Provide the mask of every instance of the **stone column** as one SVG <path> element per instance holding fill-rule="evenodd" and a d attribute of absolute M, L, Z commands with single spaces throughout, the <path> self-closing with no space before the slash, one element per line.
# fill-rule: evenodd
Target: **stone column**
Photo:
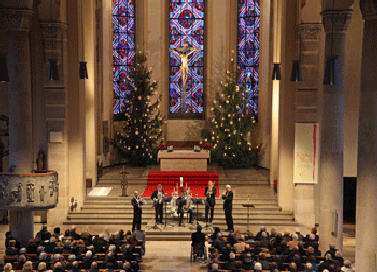
<path fill-rule="evenodd" d="M 375 271 L 377 262 L 377 231 L 377 214 L 375 208 L 377 205 L 377 121 L 376 115 L 377 109 L 377 79 L 376 75 L 377 67 L 377 41 L 375 37 L 377 36 L 377 0 L 365 0 L 359 2 L 365 21 L 363 37 L 361 79 L 360 109 L 358 141 L 358 169 L 357 178 L 356 235 L 356 271 L 370 272 Z"/>
<path fill-rule="evenodd" d="M 320 218 L 319 223 L 321 244 L 320 242 L 320 248 L 323 252 L 327 249 L 329 243 L 334 242 L 337 248 L 342 250 L 343 246 L 343 156 L 344 122 L 344 98 L 345 66 L 345 43 L 346 31 L 352 15 L 352 10 L 325 10 L 322 13 L 326 34 L 325 51 L 326 57 L 334 56 L 338 56 L 339 74 L 339 85 L 325 85 L 323 89 L 323 111 L 322 122 L 320 125 L 321 132 L 320 153 L 320 172 L 319 176 L 320 188 Z"/>
<path fill-rule="evenodd" d="M 10 165 L 16 165 L 15 171 L 19 173 L 30 173 L 32 169 L 32 104 L 30 58 L 30 23 L 33 12 L 28 9 L 2 9 L 0 12 L 3 17 L 7 28 L 8 50 L 8 65 L 9 81 L 8 85 L 9 101 L 9 135 Z"/>
<path fill-rule="evenodd" d="M 30 59 L 30 27 L 31 17 L 33 13 L 31 9 L 1 9 L 0 15 L 3 19 L 7 28 L 8 52 L 8 65 L 9 81 L 8 86 L 9 108 L 9 137 L 10 165 L 16 165 L 15 172 L 22 173 L 30 173 L 32 169 L 32 153 L 33 149 L 32 130 L 33 123 L 32 108 L 31 74 Z M 34 228 L 33 223 L 33 211 L 9 211 L 10 225 L 10 230 L 16 239 L 20 241 L 25 246 L 29 239 L 33 237 Z"/>

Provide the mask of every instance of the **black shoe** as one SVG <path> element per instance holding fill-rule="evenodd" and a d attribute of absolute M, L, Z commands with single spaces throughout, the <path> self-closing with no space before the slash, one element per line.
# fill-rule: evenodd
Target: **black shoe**
<path fill-rule="evenodd" d="M 179 223 L 179 226 L 181 226 L 181 223 Z"/>

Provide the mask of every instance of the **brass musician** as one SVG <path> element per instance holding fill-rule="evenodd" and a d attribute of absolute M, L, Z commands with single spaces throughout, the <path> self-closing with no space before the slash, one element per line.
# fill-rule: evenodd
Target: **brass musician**
<path fill-rule="evenodd" d="M 136 229 L 141 230 L 142 211 L 142 206 L 147 204 L 145 200 L 144 199 L 139 197 L 139 195 L 137 191 L 134 192 L 134 197 L 131 201 L 131 203 L 133 207 L 134 212 L 132 228 L 132 232 L 136 231 L 134 230 Z"/>
<path fill-rule="evenodd" d="M 156 211 L 156 224 L 163 224 L 163 199 L 165 196 L 165 195 L 162 189 L 162 185 L 158 183 L 157 190 L 152 193 L 151 198 L 153 201 L 153 206 L 155 207 Z"/>
<path fill-rule="evenodd" d="M 208 183 L 208 187 L 205 188 L 206 203 L 205 208 L 205 222 L 208 222 L 208 218 L 209 208 L 211 211 L 211 217 L 209 221 L 210 223 L 213 221 L 214 211 L 214 207 L 216 203 L 215 198 L 217 192 L 216 188 L 211 180 Z"/>
<path fill-rule="evenodd" d="M 183 220 L 185 209 L 186 206 L 187 208 L 187 199 L 186 199 L 184 191 L 182 191 L 180 192 L 180 196 L 177 200 L 176 203 L 178 207 L 178 211 L 179 219 L 178 217 L 179 222 L 179 226 L 181 226 L 181 223 Z M 189 223 L 192 223 L 192 218 L 193 214 L 192 209 L 187 209 L 187 213 L 189 214 Z M 190 199 L 191 201 L 191 198 Z"/>

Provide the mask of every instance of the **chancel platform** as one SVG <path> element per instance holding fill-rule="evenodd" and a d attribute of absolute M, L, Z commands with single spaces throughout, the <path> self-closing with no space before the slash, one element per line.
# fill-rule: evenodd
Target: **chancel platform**
<path fill-rule="evenodd" d="M 175 150 L 171 152 L 167 152 L 166 150 L 160 150 L 158 153 L 158 159 L 160 162 L 160 171 L 207 171 L 207 161 L 210 157 L 210 153 L 207 151 L 194 152 L 193 150 Z"/>

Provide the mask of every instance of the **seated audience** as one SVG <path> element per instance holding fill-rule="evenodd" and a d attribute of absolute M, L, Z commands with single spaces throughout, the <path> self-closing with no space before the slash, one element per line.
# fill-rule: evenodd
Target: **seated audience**
<path fill-rule="evenodd" d="M 234 270 L 235 268 L 235 255 L 234 253 L 230 253 L 229 256 L 228 260 L 225 264 L 225 268 L 229 270 Z"/>
<path fill-rule="evenodd" d="M 212 244 L 214 243 L 217 238 L 218 233 L 220 233 L 220 228 L 216 227 L 214 228 L 214 232 L 211 236 Z"/>
<path fill-rule="evenodd" d="M 269 248 L 270 241 L 269 240 L 268 234 L 266 232 L 262 232 L 262 236 L 260 242 L 262 248 Z"/>
<path fill-rule="evenodd" d="M 222 234 L 223 233 L 218 233 L 218 239 L 220 242 L 220 247 L 226 247 L 226 241 L 223 239 Z"/>
<path fill-rule="evenodd" d="M 81 235 L 81 239 L 85 244 L 88 247 L 92 242 L 92 237 L 90 233 L 89 234 L 88 229 L 85 229 L 83 233 Z"/>
<path fill-rule="evenodd" d="M 303 271 L 304 269 L 304 265 L 302 264 L 300 256 L 297 254 L 295 255 L 294 256 L 292 260 L 296 265 L 297 269 L 297 271 Z"/>
<path fill-rule="evenodd" d="M 235 268 L 231 271 L 234 272 L 242 272 L 246 271 L 242 268 L 242 262 L 240 261 L 235 261 Z"/>
<path fill-rule="evenodd" d="M 79 263 L 76 261 L 75 260 L 72 264 L 72 270 L 70 271 L 75 272 L 81 272 L 81 270 L 79 268 Z"/>
<path fill-rule="evenodd" d="M 240 234 L 239 239 L 236 239 L 235 235 L 232 233 L 231 232 L 228 236 L 227 243 L 231 245 L 233 248 L 234 244 L 236 244 L 239 240 L 240 242 L 241 236 Z"/>
<path fill-rule="evenodd" d="M 329 246 L 329 251 L 328 249 L 324 255 L 325 256 L 328 254 L 330 254 L 333 259 L 335 256 L 336 248 L 335 250 L 335 245 L 334 243 L 330 243 Z"/>
<path fill-rule="evenodd" d="M 312 265 L 313 271 L 318 271 L 319 267 L 318 266 L 318 262 L 317 264 L 316 257 L 313 255 L 309 255 L 311 256 L 307 256 L 307 263 L 310 263 Z"/>
<path fill-rule="evenodd" d="M 334 263 L 338 266 L 336 267 L 343 267 L 344 261 L 344 260 L 340 251 L 338 250 L 336 250 L 335 255 L 333 259 Z"/>
<path fill-rule="evenodd" d="M 261 251 L 261 246 L 260 241 L 256 241 L 254 247 L 254 253 L 255 255 L 259 255 Z"/>
<path fill-rule="evenodd" d="M 89 268 L 88 272 L 99 272 L 99 269 L 97 267 L 97 262 L 92 262 L 90 269 Z"/>
<path fill-rule="evenodd" d="M 260 262 L 256 262 L 254 265 L 254 272 L 262 272 L 262 266 Z"/>
<path fill-rule="evenodd" d="M 270 272 L 272 272 L 276 270 L 278 270 L 278 266 L 276 262 L 271 262 L 269 268 Z"/>
<path fill-rule="evenodd" d="M 40 262 L 37 267 L 37 271 L 39 272 L 43 272 L 47 270 L 47 267 L 45 262 Z"/>
<path fill-rule="evenodd" d="M 16 240 L 13 240 L 9 241 L 9 246 L 10 247 L 6 248 L 5 255 L 8 256 L 14 256 L 19 254 L 19 250 L 16 247 Z"/>
<path fill-rule="evenodd" d="M 219 267 L 218 263 L 212 263 L 211 267 L 212 271 L 219 271 Z"/>
<path fill-rule="evenodd" d="M 275 241 L 276 237 L 277 237 L 277 233 L 275 228 L 271 228 L 270 240 L 271 242 Z"/>
<path fill-rule="evenodd" d="M 213 249 L 212 253 L 209 258 L 210 263 L 211 262 L 215 262 L 218 263 L 220 260 L 219 252 L 217 248 L 216 248 L 214 249 Z"/>
<path fill-rule="evenodd" d="M 300 228 L 298 226 L 296 229 L 296 233 L 298 237 L 298 241 L 304 241 L 305 238 L 304 237 L 300 232 Z"/>
<path fill-rule="evenodd" d="M 49 240 L 50 240 L 51 236 L 51 234 L 47 229 L 47 225 L 43 225 L 41 230 L 36 234 L 35 241 L 38 242 Z"/>
<path fill-rule="evenodd" d="M 260 254 L 259 255 L 259 262 L 262 266 L 262 270 L 269 270 L 269 264 L 270 254 L 268 253 L 262 253 Z"/>
<path fill-rule="evenodd" d="M 72 238 L 74 239 L 72 240 L 80 240 L 81 238 L 81 237 L 76 231 L 76 226 L 72 226 L 71 229 L 71 233 L 70 233 Z"/>
<path fill-rule="evenodd" d="M 192 244 L 190 244 L 194 247 L 198 247 L 199 246 L 204 247 L 206 239 L 205 235 L 206 234 L 202 233 L 202 227 L 199 225 L 197 228 L 197 232 L 192 233 L 191 238 Z"/>
<path fill-rule="evenodd" d="M 26 249 L 27 254 L 37 254 L 37 250 L 38 246 L 35 240 L 36 239 L 31 239 L 30 238 L 29 243 Z"/>
<path fill-rule="evenodd" d="M 220 248 L 222 249 L 218 252 L 221 254 L 220 259 L 220 260 L 225 262 L 226 261 L 228 260 L 230 253 L 232 253 L 232 248 L 230 244 L 227 244 L 225 248 Z"/>
<path fill-rule="evenodd" d="M 284 234 L 283 237 L 283 241 L 287 242 L 287 243 L 292 240 L 292 238 L 288 229 L 286 229 Z"/>
<path fill-rule="evenodd" d="M 64 254 L 71 254 L 72 252 L 72 250 L 70 246 L 70 240 L 65 240 L 63 244 L 64 244 L 64 245 L 61 251 L 63 255 Z"/>
<path fill-rule="evenodd" d="M 17 267 L 16 265 L 15 270 L 22 270 L 24 266 L 24 265 L 26 262 L 27 261 L 25 255 L 20 255 L 17 260 L 18 262 Z"/>
<path fill-rule="evenodd" d="M 315 227 L 311 229 L 311 234 L 315 235 L 314 236 L 314 240 L 318 242 L 319 240 L 319 236 L 317 234 L 317 230 Z M 307 243 L 310 239 L 309 240 L 310 235 L 309 233 L 308 235 L 306 235 L 305 240 Z"/>
<path fill-rule="evenodd" d="M 314 251 L 315 256 L 321 256 L 321 251 L 319 249 L 319 243 L 318 242 L 314 242 L 313 246 L 314 250 Z"/>
<path fill-rule="evenodd" d="M 4 267 L 4 272 L 14 272 L 12 266 L 12 264 L 10 263 L 6 263 Z"/>
<path fill-rule="evenodd" d="M 304 272 L 313 272 L 314 270 L 311 263 L 306 263 Z"/>
<path fill-rule="evenodd" d="M 38 267 L 40 263 L 46 263 L 46 271 L 49 267 L 49 265 L 47 265 L 47 255 L 44 251 L 42 252 L 41 252 L 39 256 L 39 260 L 36 263 L 35 269 L 36 268 Z"/>
<path fill-rule="evenodd" d="M 65 271 L 61 262 L 57 262 L 54 264 L 53 271 L 54 272 L 65 272 Z"/>
<path fill-rule="evenodd" d="M 54 248 L 56 247 L 55 238 L 54 236 L 51 236 L 49 240 L 49 244 L 48 242 L 45 247 L 45 252 L 48 254 L 52 254 Z"/>
<path fill-rule="evenodd" d="M 351 261 L 347 260 L 344 261 L 344 265 L 341 269 L 342 272 L 354 272 L 356 271 L 352 268 L 351 263 L 352 265 Z"/>
<path fill-rule="evenodd" d="M 293 234 L 292 236 L 292 240 L 288 242 L 287 241 L 287 245 L 291 251 L 294 247 L 298 247 L 298 236 L 297 234 Z"/>
<path fill-rule="evenodd" d="M 266 228 L 262 226 L 260 229 L 260 230 L 256 235 L 254 239 L 256 241 L 258 241 L 262 240 L 262 233 L 265 232 L 267 233 L 267 236 L 269 236 L 266 230 Z"/>
<path fill-rule="evenodd" d="M 246 244 L 245 242 L 245 238 L 242 234 L 240 237 L 240 241 L 234 244 L 233 246 L 236 254 L 241 254 L 245 249 Z"/>
<path fill-rule="evenodd" d="M 296 263 L 292 262 L 289 264 L 289 271 L 292 272 L 297 272 L 298 270 L 297 271 L 297 267 Z"/>
<path fill-rule="evenodd" d="M 23 272 L 32 272 L 33 268 L 32 262 L 30 261 L 26 261 L 23 266 L 22 271 Z"/>
<path fill-rule="evenodd" d="M 93 243 L 94 248 L 94 252 L 97 254 L 98 253 L 105 253 L 105 248 L 107 244 L 107 243 L 104 239 L 104 235 L 102 234 L 100 234 L 97 240 L 96 238 Z"/>
<path fill-rule="evenodd" d="M 254 268 L 253 259 L 250 253 L 247 253 L 243 259 L 242 264 L 242 268 L 246 270 L 253 270 Z"/>
<path fill-rule="evenodd" d="M 330 254 L 326 254 L 325 259 L 326 257 L 325 261 L 324 261 L 320 263 L 318 271 L 322 272 L 326 269 L 328 270 L 330 269 L 330 265 L 333 264 L 332 258 Z"/>
<path fill-rule="evenodd" d="M 108 228 L 107 227 L 104 229 L 103 236 L 104 240 L 107 241 L 110 239 L 110 233 Z"/>

